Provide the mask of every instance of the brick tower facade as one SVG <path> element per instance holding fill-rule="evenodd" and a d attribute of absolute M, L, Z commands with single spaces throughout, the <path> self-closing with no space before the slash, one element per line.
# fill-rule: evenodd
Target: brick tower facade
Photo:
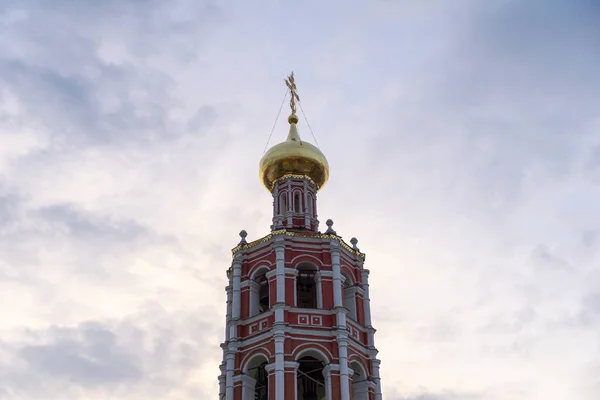
<path fill-rule="evenodd" d="M 365 256 L 358 248 L 356 239 L 352 238 L 349 245 L 334 231 L 332 220 L 327 221 L 327 229 L 324 233 L 318 232 L 317 205 L 317 192 L 327 182 L 329 171 L 326 159 L 316 147 L 301 141 L 296 128 L 295 101 L 297 97 L 292 75 L 288 80 L 291 93 L 292 114 L 289 118 L 290 132 L 286 141 L 271 148 L 261 160 L 261 179 L 273 196 L 273 223 L 269 235 L 248 243 L 245 231 L 240 232 L 241 242 L 232 250 L 233 262 L 228 271 L 226 330 L 220 376 L 220 400 L 378 400 L 382 399 L 377 353 L 370 313 L 368 270 L 364 268 Z"/>

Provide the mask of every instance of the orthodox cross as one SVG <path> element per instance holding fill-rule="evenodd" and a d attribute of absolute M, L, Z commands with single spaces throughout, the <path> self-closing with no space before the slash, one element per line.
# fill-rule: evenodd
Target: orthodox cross
<path fill-rule="evenodd" d="M 285 82 L 287 86 L 290 91 L 291 96 L 290 101 L 290 105 L 292 112 L 292 114 L 296 114 L 296 101 L 300 101 L 299 97 L 297 93 L 297 90 L 294 77 L 294 73 L 292 72 L 285 81 Z"/>

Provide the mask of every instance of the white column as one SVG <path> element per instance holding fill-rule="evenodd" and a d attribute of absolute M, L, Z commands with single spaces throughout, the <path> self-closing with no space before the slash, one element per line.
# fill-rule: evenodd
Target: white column
<path fill-rule="evenodd" d="M 220 368 L 221 373 L 218 378 L 219 384 L 219 400 L 221 400 L 225 398 L 226 392 L 226 363 L 221 363 Z"/>
<path fill-rule="evenodd" d="M 233 303 L 232 317 L 235 321 L 240 318 L 241 302 L 241 275 L 242 257 L 240 253 L 236 253 L 233 264 Z"/>
<path fill-rule="evenodd" d="M 309 211 L 310 209 L 308 203 L 309 196 L 308 195 L 308 184 L 306 180 L 304 183 L 304 189 L 303 196 L 304 204 L 303 210 L 305 218 L 305 228 L 310 228 L 311 216 L 310 212 Z"/>
<path fill-rule="evenodd" d="M 281 331 L 278 328 L 274 334 L 275 346 L 275 387 L 276 399 L 285 399 L 285 376 L 284 353 L 284 347 L 285 335 L 282 329 Z"/>
<path fill-rule="evenodd" d="M 242 382 L 242 400 L 254 400 L 256 380 L 247 374 L 235 376 Z"/>
<path fill-rule="evenodd" d="M 323 301 L 322 280 L 322 275 L 321 271 L 318 271 L 315 275 L 316 284 L 317 296 L 317 309 L 322 309 L 323 307 Z"/>
<path fill-rule="evenodd" d="M 373 371 L 373 381 L 374 381 L 376 385 L 375 394 L 375 400 L 382 400 L 381 382 L 380 375 L 380 365 L 381 361 L 377 359 L 372 359 Z"/>
<path fill-rule="evenodd" d="M 275 239 L 276 265 L 276 274 L 277 294 L 276 298 L 278 303 L 285 303 L 285 258 L 284 237 L 280 237 Z"/>
<path fill-rule="evenodd" d="M 334 302 L 334 307 L 343 307 L 342 290 L 342 279 L 340 263 L 340 257 L 339 244 L 336 240 L 332 240 L 331 245 L 332 268 L 333 278 Z"/>
<path fill-rule="evenodd" d="M 340 331 L 338 334 L 339 358 L 340 372 L 340 383 L 341 399 L 350 399 L 349 386 L 349 377 L 348 358 L 348 354 L 347 349 L 348 343 L 347 332 Z"/>
<path fill-rule="evenodd" d="M 275 187 L 272 193 L 274 201 L 273 204 L 273 216 L 274 222 L 278 214 L 281 214 L 280 206 L 279 201 L 279 192 L 278 187 L 276 184 Z"/>
<path fill-rule="evenodd" d="M 287 192 L 287 196 L 288 200 L 287 205 L 288 212 L 287 213 L 287 227 L 290 227 L 292 223 L 292 217 L 293 209 L 294 209 L 292 192 L 291 181 L 288 180 L 287 185 L 288 190 Z"/>
<path fill-rule="evenodd" d="M 371 317 L 370 303 L 369 286 L 368 279 L 370 270 L 366 269 L 361 270 L 362 278 L 362 286 L 364 294 L 363 295 L 363 305 L 365 322 L 365 326 L 369 327 L 372 326 Z"/>
<path fill-rule="evenodd" d="M 285 363 L 285 367 L 289 368 L 293 368 L 294 380 L 293 378 L 294 397 L 292 398 L 296 399 L 298 398 L 297 387 L 297 383 L 298 375 L 297 371 L 299 366 L 299 362 L 290 361 L 286 361 Z"/>
<path fill-rule="evenodd" d="M 353 384 L 352 386 L 353 390 L 352 389 L 353 395 L 353 400 L 368 400 L 369 385 L 370 381 L 364 381 L 362 382 L 358 382 Z"/>
<path fill-rule="evenodd" d="M 265 366 L 265 371 L 267 371 L 268 375 L 268 382 L 271 382 L 271 379 L 275 379 L 275 399 L 279 399 L 279 390 L 277 387 L 278 385 L 276 375 L 276 362 L 272 363 Z M 283 399 L 286 397 L 280 397 Z M 271 395 L 268 396 L 271 397 Z"/>
<path fill-rule="evenodd" d="M 330 365 L 326 365 L 323 369 L 323 373 L 325 382 L 326 398 L 326 400 L 331 400 L 332 398 L 332 382 L 331 375 L 333 370 L 339 370 L 339 365 L 335 364 L 328 364 Z M 343 396 L 342 399 L 344 399 Z M 348 399 L 348 397 L 345 398 Z"/>
<path fill-rule="evenodd" d="M 232 285 L 228 285 L 226 288 L 227 297 L 226 320 L 226 329 L 225 336 L 226 340 L 230 340 L 230 328 L 232 316 L 232 302 L 233 296 Z"/>
<path fill-rule="evenodd" d="M 234 400 L 234 372 L 235 364 L 234 366 L 235 360 L 235 351 L 230 350 L 227 351 L 226 380 L 226 400 Z"/>
<path fill-rule="evenodd" d="M 342 281 L 340 261 L 340 257 L 339 242 L 335 240 L 331 242 L 331 248 L 334 294 L 334 307 L 336 311 L 337 327 L 337 338 L 339 354 L 340 376 L 340 381 L 341 399 L 349 399 L 349 379 L 348 362 L 347 358 L 348 334 L 346 324 L 346 314 L 347 310 L 343 307 L 342 288 Z"/>
<path fill-rule="evenodd" d="M 260 285 L 253 280 L 248 280 L 249 292 L 249 318 L 259 314 L 259 291 Z"/>

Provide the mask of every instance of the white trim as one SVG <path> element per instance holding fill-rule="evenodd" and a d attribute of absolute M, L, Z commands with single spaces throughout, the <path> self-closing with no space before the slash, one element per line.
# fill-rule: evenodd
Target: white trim
<path fill-rule="evenodd" d="M 289 331 L 290 333 L 295 334 L 299 336 L 304 336 L 308 335 L 315 336 L 331 338 L 336 338 L 337 331 L 328 328 L 316 330 L 317 329 L 306 329 L 299 327 L 291 327 Z"/>
<path fill-rule="evenodd" d="M 301 358 L 307 353 L 312 352 L 314 352 L 320 355 L 323 359 L 319 360 L 328 363 L 330 363 L 334 356 L 330 353 L 330 356 L 327 356 L 322 350 L 315 347 L 310 347 L 317 345 L 310 342 L 310 346 L 306 347 L 298 352 L 295 356 L 294 359 L 296 362 Z M 329 352 L 327 349 L 326 350 Z"/>
<path fill-rule="evenodd" d="M 348 359 L 348 361 L 349 365 L 356 364 L 358 365 L 361 371 L 362 375 L 364 375 L 365 378 L 367 378 L 369 374 L 368 374 L 367 370 L 363 364 L 362 365 L 362 360 L 352 359 L 353 360 Z M 350 368 L 354 374 L 357 372 L 356 369 L 352 368 Z"/>
<path fill-rule="evenodd" d="M 255 315 L 246 319 L 242 320 L 240 323 L 241 326 L 246 326 L 254 322 L 261 320 L 270 316 L 274 313 L 270 310 L 263 313 Z"/>
<path fill-rule="evenodd" d="M 248 277 L 248 280 L 255 280 L 256 274 L 262 270 L 262 269 L 266 269 L 267 273 L 272 270 L 272 265 L 270 264 L 267 265 L 266 263 L 261 263 L 258 265 L 253 267 Z"/>
<path fill-rule="evenodd" d="M 265 274 L 265 277 L 270 280 L 271 278 L 276 276 L 277 272 L 277 270 L 275 269 L 271 269 L 270 271 Z"/>
<path fill-rule="evenodd" d="M 296 263 L 297 264 L 304 262 L 311 263 L 310 261 L 303 261 L 297 262 L 296 260 L 300 258 L 307 257 L 314 259 L 317 261 L 315 264 L 316 267 L 323 266 L 323 264 L 322 260 L 315 256 L 310 254 L 301 254 L 297 256 L 290 260 L 290 264 L 294 265 L 296 269 L 297 267 Z"/>
<path fill-rule="evenodd" d="M 249 353 L 245 355 L 243 359 L 241 360 L 240 365 L 242 366 L 240 369 L 244 375 L 248 373 L 248 365 L 256 358 L 257 358 L 261 357 L 267 361 L 268 364 L 271 355 L 268 356 L 262 353 L 258 352 L 252 352 L 254 353 Z M 268 349 L 262 349 L 264 350 L 268 353 Z"/>

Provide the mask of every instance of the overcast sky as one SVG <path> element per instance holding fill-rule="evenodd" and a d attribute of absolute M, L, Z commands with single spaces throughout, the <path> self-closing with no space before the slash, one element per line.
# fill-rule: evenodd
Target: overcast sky
<path fill-rule="evenodd" d="M 600 4 L 595 0 L 310 1 L 88 0 L 3 0 L 0 5 L 0 399 L 38 400 L 155 399 L 181 400 L 216 399 L 225 317 L 225 272 L 242 228 L 255 240 L 269 232 L 272 199 L 258 179 L 258 165 L 286 89 L 283 80 L 294 69 L 304 112 L 331 167 L 330 183 L 319 193 L 319 220 L 334 219 L 334 229 L 347 240 L 356 235 L 371 272 L 372 313 L 380 352 L 384 398 L 391 400 L 592 400 L 600 397 Z M 288 108 L 284 108 L 269 144 L 285 140 Z M 314 141 L 302 115 L 299 134 Z"/>

